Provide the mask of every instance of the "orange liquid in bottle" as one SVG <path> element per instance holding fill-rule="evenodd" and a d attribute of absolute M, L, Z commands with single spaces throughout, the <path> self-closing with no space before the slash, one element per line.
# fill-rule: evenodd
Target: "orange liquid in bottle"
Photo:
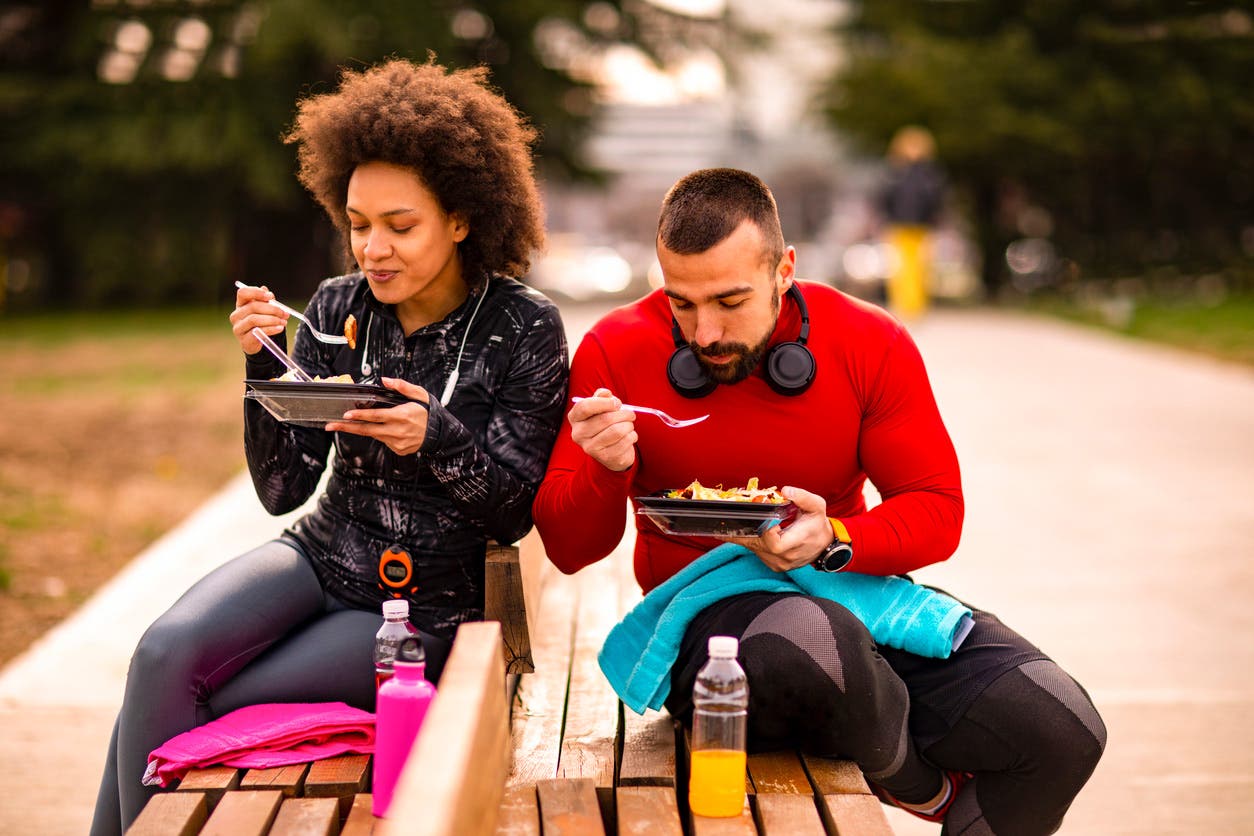
<path fill-rule="evenodd" d="M 740 815 L 745 803 L 745 783 L 746 755 L 745 751 L 711 749 L 692 751 L 689 796 L 690 808 L 694 814 L 710 817 L 734 817 Z"/>

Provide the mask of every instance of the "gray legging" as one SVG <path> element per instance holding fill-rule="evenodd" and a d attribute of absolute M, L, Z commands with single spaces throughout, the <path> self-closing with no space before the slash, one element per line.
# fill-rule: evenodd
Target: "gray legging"
<path fill-rule="evenodd" d="M 123 700 L 108 751 L 91 831 L 94 836 L 123 833 L 157 789 L 140 784 L 150 752 L 172 737 L 243 706 L 266 703 L 341 701 L 365 710 L 374 711 L 373 637 L 382 622 L 379 613 L 351 609 L 324 592 L 309 561 L 291 542 L 277 539 L 230 561 L 196 583 L 144 633 L 132 657 Z M 437 679 L 450 647 L 449 642 L 422 632 L 430 679 Z"/>

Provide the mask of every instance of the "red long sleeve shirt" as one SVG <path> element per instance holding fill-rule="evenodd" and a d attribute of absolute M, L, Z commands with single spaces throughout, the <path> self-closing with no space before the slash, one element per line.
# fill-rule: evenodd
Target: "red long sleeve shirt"
<path fill-rule="evenodd" d="M 568 422 L 560 433 L 532 511 L 550 560 L 568 574 L 607 556 L 623 537 L 626 500 L 699 480 L 705 485 L 742 486 L 755 475 L 763 486 L 796 486 L 825 497 L 829 514 L 845 523 L 855 546 L 850 570 L 877 575 L 901 574 L 948 558 L 957 546 L 964 514 L 957 457 L 938 411 L 921 356 L 905 329 L 884 311 L 822 284 L 801 282 L 812 324 L 808 344 L 818 364 L 814 383 L 804 394 L 788 397 L 773 392 L 760 372 L 699 399 L 682 398 L 668 383 L 665 366 L 674 350 L 669 302 L 660 290 L 608 314 L 588 332 L 571 363 L 571 395 L 590 395 L 599 387 L 607 387 L 624 402 L 657 407 L 681 419 L 709 413 L 711 418 L 690 428 L 672 429 L 644 414 L 634 421 L 639 438 L 636 463 L 625 472 L 612 472 L 591 458 L 572 439 Z M 719 543 L 709 538 L 667 536 L 646 517 L 636 516 L 635 576 L 646 592 Z M 801 313 L 785 296 L 771 345 L 798 338 Z M 880 493 L 883 502 L 868 511 L 862 492 L 868 477 Z"/>

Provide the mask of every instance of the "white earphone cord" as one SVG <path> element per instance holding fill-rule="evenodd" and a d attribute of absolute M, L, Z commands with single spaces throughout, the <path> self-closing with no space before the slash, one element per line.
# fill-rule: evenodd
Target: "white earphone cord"
<path fill-rule="evenodd" d="M 460 364 L 474 319 L 482 303 L 488 292 L 488 286 L 486 281 L 484 288 L 470 316 L 462 339 L 454 366 L 439 400 L 442 406 L 447 406 L 450 400 L 459 376 Z"/>

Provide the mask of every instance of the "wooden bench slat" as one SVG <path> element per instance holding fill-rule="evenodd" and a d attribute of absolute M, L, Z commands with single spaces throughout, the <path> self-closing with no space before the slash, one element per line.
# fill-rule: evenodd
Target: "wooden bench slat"
<path fill-rule="evenodd" d="M 823 823 L 813 796 L 790 793 L 759 792 L 755 797 L 754 804 L 758 825 L 763 836 L 826 836 Z"/>
<path fill-rule="evenodd" d="M 547 562 L 538 533 L 533 529 L 516 546 L 504 545 L 489 540 L 485 560 L 485 620 L 494 620 L 502 623 L 502 649 L 507 674 L 530 673 L 535 670 L 532 642 L 537 630 L 537 610 Z"/>
<path fill-rule="evenodd" d="M 853 761 L 806 755 L 802 755 L 802 760 L 815 791 L 820 795 L 853 794 L 871 795 L 871 791 L 861 771 Z"/>
<path fill-rule="evenodd" d="M 293 797 L 302 794 L 305 777 L 310 767 L 309 762 L 284 766 L 261 769 L 249 769 L 240 781 L 240 790 L 267 790 L 272 789 L 281 791 L 285 797 Z"/>
<path fill-rule="evenodd" d="M 893 836 L 893 831 L 882 806 L 874 795 L 852 794 L 823 795 L 820 811 L 829 832 L 838 836 Z"/>
<path fill-rule="evenodd" d="M 736 817 L 722 817 L 718 818 L 701 816 L 689 813 L 691 836 L 757 836 L 758 832 L 754 817 L 747 801 L 740 815 Z"/>
<path fill-rule="evenodd" d="M 500 648 L 501 632 L 497 622 L 471 622 L 460 625 L 436 695 L 431 704 L 422 729 L 400 775 L 388 819 L 382 822 L 381 832 L 395 834 L 420 832 L 445 836 L 467 836 L 492 833 L 503 794 L 509 761 L 508 706 L 506 700 L 504 666 Z"/>
<path fill-rule="evenodd" d="M 372 794 L 366 793 L 359 793 L 353 798 L 348 815 L 343 824 L 340 836 L 372 836 L 377 819 L 372 815 Z"/>
<path fill-rule="evenodd" d="M 206 792 L 163 792 L 152 797 L 126 832 L 128 836 L 193 836 L 200 831 L 209 814 L 208 798 Z"/>
<path fill-rule="evenodd" d="M 247 791 L 241 790 L 226 793 L 221 800 L 201 831 L 201 836 L 263 836 L 274 821 L 283 798 L 283 793 L 278 790 L 263 790 Z"/>
<path fill-rule="evenodd" d="M 594 782 L 591 778 L 549 779 L 536 782 L 542 829 L 546 836 L 604 836 L 605 832 Z"/>
<path fill-rule="evenodd" d="M 219 766 L 192 770 L 187 773 L 175 789 L 180 792 L 205 792 L 210 811 L 214 808 L 224 793 L 238 788 L 244 771 L 231 767 Z"/>
<path fill-rule="evenodd" d="M 752 754 L 748 756 L 748 771 L 751 777 L 755 794 L 779 793 L 813 795 L 813 790 L 800 758 L 794 751 L 777 751 L 773 752 Z"/>
<path fill-rule="evenodd" d="M 618 782 L 619 786 L 676 786 L 676 743 L 675 724 L 668 712 L 648 710 L 642 716 L 624 707 L 623 712 L 624 721 L 622 751 Z"/>
<path fill-rule="evenodd" d="M 619 836 L 682 836 L 682 827 L 679 815 L 674 787 L 658 786 L 619 786 L 616 791 L 617 831 Z"/>
<path fill-rule="evenodd" d="M 332 797 L 320 798 L 289 798 L 283 801 L 268 836 L 337 836 L 340 832 L 339 799 Z"/>
<path fill-rule="evenodd" d="M 552 578 L 544 587 L 536 635 L 532 650 L 537 666 L 536 672 L 520 679 L 512 714 L 511 733 L 512 765 L 508 781 L 510 785 L 526 784 L 534 786 L 537 780 L 556 778 L 573 643 L 576 593 L 573 577 L 559 575 Z"/>
<path fill-rule="evenodd" d="M 576 632 L 558 770 L 558 777 L 592 779 L 603 802 L 611 800 L 614 779 L 615 747 L 619 723 L 619 699 L 600 670 L 597 657 L 605 636 L 617 620 L 618 596 L 616 567 L 604 561 L 581 570 L 576 576 L 579 599 L 576 621 Z"/>
<path fill-rule="evenodd" d="M 536 788 L 532 785 L 520 785 L 507 788 L 501 805 L 495 832 L 496 836 L 541 836 L 538 800 Z"/>
<path fill-rule="evenodd" d="M 316 761 L 311 764 L 304 783 L 304 796 L 309 797 L 334 797 L 353 796 L 364 791 L 370 772 L 370 756 L 363 754 L 339 756 Z"/>

